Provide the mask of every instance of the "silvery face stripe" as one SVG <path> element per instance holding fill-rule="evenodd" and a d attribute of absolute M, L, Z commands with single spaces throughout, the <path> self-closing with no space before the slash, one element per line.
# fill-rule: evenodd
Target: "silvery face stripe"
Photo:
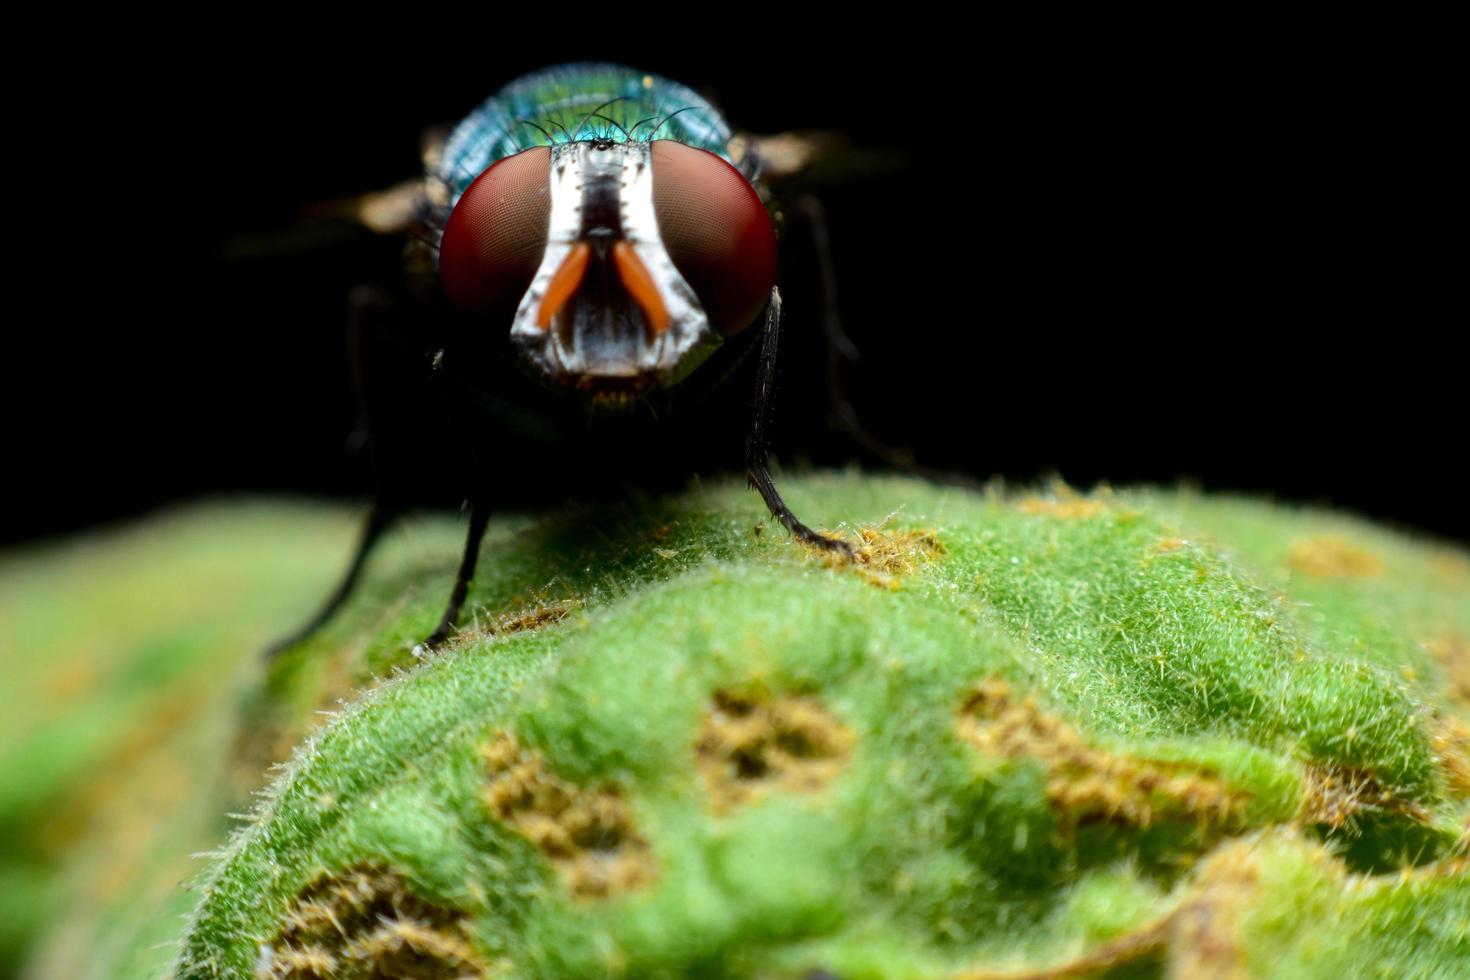
<path fill-rule="evenodd" d="M 551 200 L 548 242 L 532 284 L 519 304 L 510 336 L 527 357 L 552 376 L 629 377 L 646 373 L 668 378 L 692 350 L 703 345 L 712 348 L 720 342 L 694 292 L 669 257 L 660 237 L 654 208 L 651 145 L 646 142 L 619 143 L 588 141 L 552 146 L 549 183 Z M 584 238 L 594 250 L 593 263 L 611 263 L 610 247 L 619 237 L 631 246 L 653 279 L 670 317 L 667 329 L 653 337 L 632 299 L 610 308 L 574 298 L 563 306 L 547 330 L 537 323 L 538 312 L 549 285 L 575 243 Z M 589 280 L 598 271 L 589 267 Z"/>

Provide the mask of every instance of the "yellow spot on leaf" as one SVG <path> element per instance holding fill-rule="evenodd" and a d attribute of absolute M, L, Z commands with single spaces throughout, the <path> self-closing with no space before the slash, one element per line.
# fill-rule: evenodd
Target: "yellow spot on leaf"
<path fill-rule="evenodd" d="M 1430 743 L 1439 762 L 1447 790 L 1455 797 L 1463 799 L 1470 796 L 1470 727 L 1456 717 L 1445 716 L 1435 718 L 1430 727 Z"/>
<path fill-rule="evenodd" d="M 853 569 L 877 588 L 898 589 L 900 580 L 946 551 L 936 532 L 931 529 L 884 531 L 881 524 L 873 527 L 860 527 L 858 531 L 860 542 L 853 545 L 854 552 L 851 557 L 824 549 L 812 549 L 828 567 Z"/>
<path fill-rule="evenodd" d="M 480 625 L 477 620 L 475 626 L 462 630 L 455 635 L 454 644 L 456 648 L 495 637 L 530 631 L 558 622 L 582 604 L 579 599 L 573 598 L 543 603 L 499 614 L 487 624 Z"/>
<path fill-rule="evenodd" d="M 1021 499 L 1017 505 L 1020 511 L 1029 515 L 1044 516 L 1062 520 L 1081 520 L 1097 516 L 1106 512 L 1107 507 L 1100 501 L 1069 494 L 1058 497 L 1049 497 L 1029 496 Z"/>
<path fill-rule="evenodd" d="M 296 897 L 262 960 L 256 976 L 273 980 L 360 980 L 379 977 L 419 977 L 437 980 L 486 977 L 487 970 L 470 942 L 470 925 L 464 912 L 436 905 L 413 893 L 399 875 L 379 866 L 366 864 L 335 875 L 321 875 Z"/>
<path fill-rule="evenodd" d="M 814 792 L 826 785 L 843 767 L 850 753 L 853 735 L 812 697 L 763 698 L 720 691 L 715 694 L 694 747 L 696 764 L 703 774 L 716 811 L 723 811 L 774 791 Z"/>
<path fill-rule="evenodd" d="M 1379 558 L 1338 536 L 1329 535 L 1297 540 L 1290 549 L 1288 561 L 1292 568 L 1309 576 L 1320 578 L 1341 578 L 1364 579 L 1378 576 L 1384 568 Z"/>
<path fill-rule="evenodd" d="M 1431 566 L 1435 572 L 1447 578 L 1458 579 L 1470 577 L 1470 560 L 1462 555 L 1454 553 L 1444 553 L 1437 556 L 1431 560 Z"/>
<path fill-rule="evenodd" d="M 1373 773 L 1367 769 L 1317 762 L 1312 762 L 1305 769 L 1301 818 L 1304 822 L 1324 824 L 1334 830 L 1353 827 L 1358 819 L 1367 811 L 1396 813 L 1423 822 L 1429 817 L 1417 802 L 1399 797 L 1381 784 Z"/>
<path fill-rule="evenodd" d="M 1230 788 L 1212 774 L 1186 764 L 1150 761 L 1094 747 L 1064 721 L 1039 709 L 1032 700 L 1017 698 L 1005 682 L 991 679 L 981 684 L 962 706 L 956 725 L 960 737 L 988 754 L 1011 759 L 1032 759 L 1041 763 L 1047 771 L 1046 794 L 1051 805 L 1071 824 L 1101 821 L 1143 827 L 1164 819 L 1190 819 L 1219 828 L 1239 823 L 1246 801 L 1245 794 Z"/>
<path fill-rule="evenodd" d="M 588 789 L 572 785 L 549 771 L 541 755 L 521 748 L 510 734 L 501 732 L 482 750 L 490 774 L 484 800 L 493 816 L 535 845 L 558 871 L 571 894 L 582 899 L 603 898 L 645 885 L 654 878 L 654 864 L 649 846 L 635 828 L 629 807 L 614 788 Z"/>
<path fill-rule="evenodd" d="M 1047 967 L 1024 969 L 976 969 L 958 973 L 959 980 L 1061 980 L 1065 978 L 1096 976 L 1162 951 L 1167 977 L 1209 980 L 1244 980 L 1249 974 L 1247 956 L 1254 938 L 1245 932 L 1252 911 L 1258 906 L 1263 861 L 1258 840 L 1230 840 L 1212 851 L 1195 871 L 1174 908 L 1166 914 L 1067 961 Z M 1302 842 L 1293 835 L 1282 835 L 1282 842 L 1303 852 L 1329 876 L 1344 879 L 1341 867 L 1319 846 Z"/>
<path fill-rule="evenodd" d="M 1470 703 L 1470 642 L 1457 633 L 1448 632 L 1426 642 L 1425 646 L 1440 665 L 1448 685 L 1450 695 L 1464 703 Z"/>

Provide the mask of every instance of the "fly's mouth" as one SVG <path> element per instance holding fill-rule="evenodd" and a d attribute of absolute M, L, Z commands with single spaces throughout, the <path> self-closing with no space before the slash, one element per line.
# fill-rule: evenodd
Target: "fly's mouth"
<path fill-rule="evenodd" d="M 607 378 L 587 378 L 577 379 L 576 386 L 579 393 L 589 399 L 595 408 L 616 411 L 630 410 L 642 395 L 657 386 L 657 380 L 640 377 L 630 380 Z"/>
<path fill-rule="evenodd" d="M 577 242 L 569 247 L 534 304 L 525 304 L 520 321 L 535 328 L 512 331 L 512 336 L 530 363 L 553 382 L 586 394 L 600 404 L 628 403 L 641 394 L 681 378 L 719 345 L 690 290 L 674 307 L 678 315 L 671 313 L 664 293 L 628 241 Z"/>
<path fill-rule="evenodd" d="M 667 314 L 656 293 L 640 298 L 634 296 L 618 273 L 612 250 L 583 248 L 589 253 L 581 261 L 586 266 L 572 292 L 556 308 L 545 310 L 543 332 L 541 338 L 523 337 L 522 348 L 551 380 L 604 401 L 628 400 L 663 383 L 681 358 L 679 350 L 671 348 Z M 566 263 L 577 262 L 575 250 Z M 561 298 L 552 293 L 547 298 L 553 302 Z"/>

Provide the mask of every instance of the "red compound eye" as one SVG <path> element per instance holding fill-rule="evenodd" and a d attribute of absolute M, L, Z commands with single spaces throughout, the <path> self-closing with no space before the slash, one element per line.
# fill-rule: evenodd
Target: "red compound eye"
<path fill-rule="evenodd" d="M 759 315 L 775 280 L 776 258 L 775 234 L 770 217 L 749 181 L 718 155 L 667 139 L 652 143 L 653 198 L 660 235 L 668 255 L 699 298 L 712 326 L 726 337 L 741 331 Z"/>
<path fill-rule="evenodd" d="M 512 314 L 534 278 L 546 248 L 550 213 L 549 175 L 550 149 L 538 146 L 495 162 L 472 183 L 457 203 L 445 227 L 440 247 L 439 268 L 445 295 L 454 306 L 467 311 L 508 311 Z"/>

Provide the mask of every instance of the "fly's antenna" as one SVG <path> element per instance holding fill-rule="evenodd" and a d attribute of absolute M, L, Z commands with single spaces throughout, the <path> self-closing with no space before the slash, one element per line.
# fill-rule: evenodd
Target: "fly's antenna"
<path fill-rule="evenodd" d="M 662 120 L 650 133 L 648 139 L 652 140 L 660 129 L 676 116 L 684 112 L 699 108 L 700 107 L 691 105 L 683 107 L 665 116 Z"/>
<path fill-rule="evenodd" d="M 615 120 L 605 114 L 597 113 L 593 117 L 602 119 L 616 127 L 623 135 L 625 140 L 631 142 L 631 138 L 629 134 L 629 130 L 624 129 L 624 127 Z"/>
<path fill-rule="evenodd" d="M 529 126 L 535 129 L 543 135 L 550 145 L 556 143 L 553 137 L 546 129 L 529 119 L 522 118 L 515 120 L 516 124 Z"/>
<path fill-rule="evenodd" d="M 604 109 L 618 102 L 631 100 L 629 96 L 616 96 L 596 106 L 579 124 L 574 131 L 573 139 L 580 134 L 582 130 L 590 120 Z"/>

